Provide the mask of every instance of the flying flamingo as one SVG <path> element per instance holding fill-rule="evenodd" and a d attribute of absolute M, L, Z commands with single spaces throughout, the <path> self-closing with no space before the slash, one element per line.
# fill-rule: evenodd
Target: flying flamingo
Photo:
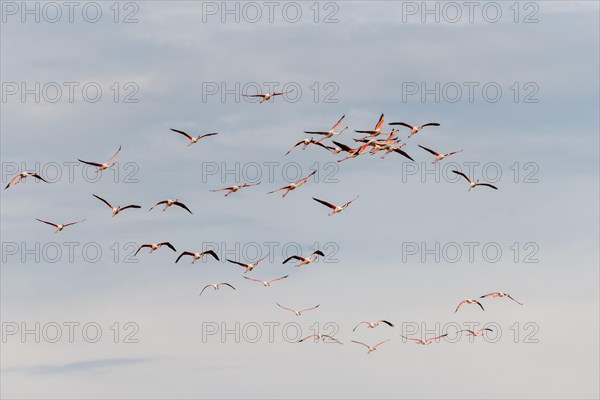
<path fill-rule="evenodd" d="M 346 126 L 339 131 L 340 132 L 335 132 L 335 128 L 340 124 L 345 117 L 345 115 L 343 115 L 333 127 L 328 131 L 304 131 L 304 133 L 311 134 L 320 135 L 324 136 L 317 142 L 321 142 L 321 141 L 332 137 L 335 135 L 339 135 L 344 131 L 348 129 L 348 126 Z"/>
<path fill-rule="evenodd" d="M 193 257 L 192 264 L 193 264 L 199 259 L 205 255 L 210 255 L 218 261 L 220 261 L 220 260 L 216 253 L 212 250 L 206 250 L 208 251 L 203 251 L 198 253 L 185 251 L 181 253 L 178 257 L 175 262 L 176 263 L 184 256 L 188 255 Z"/>
<path fill-rule="evenodd" d="M 171 250 L 175 252 L 176 250 L 173 245 L 169 242 L 162 242 L 160 243 L 144 244 L 140 246 L 136 252 L 135 252 L 134 256 L 138 254 L 138 253 L 142 248 L 146 248 L 146 247 L 150 249 L 149 253 L 151 253 L 164 245 L 165 246 L 169 247 Z"/>
<path fill-rule="evenodd" d="M 242 277 L 246 279 L 252 281 L 261 283 L 264 287 L 269 287 L 271 283 L 277 281 L 282 280 L 288 277 L 290 275 L 286 275 L 281 277 L 272 279 L 267 281 L 257 280 L 259 279 L 250 278 L 246 276 L 244 276 Z"/>
<path fill-rule="evenodd" d="M 366 354 L 369 354 L 377 349 L 377 347 L 381 345 L 390 340 L 391 339 L 387 339 L 387 340 L 381 342 L 376 344 L 377 345 L 371 346 L 366 344 L 358 341 L 352 340 L 350 341 L 362 345 L 368 348 L 368 353 Z"/>
<path fill-rule="evenodd" d="M 445 334 L 429 339 L 411 338 L 401 335 L 404 339 L 411 340 L 415 341 L 415 344 L 428 345 L 432 343 L 437 340 L 447 336 L 449 334 Z"/>
<path fill-rule="evenodd" d="M 475 331 L 467 329 L 460 331 L 463 332 L 468 332 L 468 336 L 472 336 L 476 337 L 483 336 L 485 331 L 493 332 L 493 330 L 489 328 L 483 328 Z"/>
<path fill-rule="evenodd" d="M 291 309 L 283 306 L 278 303 L 276 303 L 279 307 L 285 310 L 293 312 L 296 316 L 301 316 L 301 313 L 307 311 L 313 310 L 319 307 L 319 305 L 314 306 L 314 307 L 298 310 Z"/>
<path fill-rule="evenodd" d="M 267 193 L 269 194 L 274 193 L 281 190 L 285 190 L 285 193 L 281 196 L 284 198 L 290 191 L 294 190 L 299 187 L 306 183 L 309 178 L 316 174 L 316 171 L 313 171 L 313 172 L 306 176 L 307 177 L 302 178 L 297 181 L 290 184 L 269 192 Z"/>
<path fill-rule="evenodd" d="M 396 131 L 394 129 L 386 140 L 374 139 L 370 139 L 367 137 L 358 139 L 354 139 L 355 142 L 369 143 L 372 148 L 368 153 L 374 154 L 378 151 L 383 150 L 390 146 L 397 144 L 400 142 L 397 137 L 393 137 Z M 406 145 L 406 143 L 402 143 L 397 147 L 401 147 Z"/>
<path fill-rule="evenodd" d="M 183 131 L 171 128 L 170 129 L 170 130 L 181 134 L 188 138 L 190 142 L 188 145 L 188 147 L 196 143 L 201 139 L 205 137 L 214 136 L 212 135 L 216 135 L 219 133 L 209 133 L 201 135 L 196 136 L 194 137 Z"/>
<path fill-rule="evenodd" d="M 85 164 L 97 167 L 96 173 L 101 171 L 109 168 L 113 166 L 115 163 L 111 163 L 112 160 L 119 154 L 121 150 L 121 145 L 119 148 L 106 162 L 102 163 L 86 161 L 79 159 L 77 160 Z"/>
<path fill-rule="evenodd" d="M 354 139 L 354 141 L 359 142 L 368 142 L 372 145 L 376 144 L 381 143 L 381 139 L 377 139 L 376 137 L 367 135 L 369 136 L 357 139 Z M 381 132 L 381 134 L 389 134 L 389 135 L 388 139 L 392 139 L 393 142 L 398 142 L 398 138 L 393 136 L 398 132 L 398 129 L 393 129 L 389 132 Z"/>
<path fill-rule="evenodd" d="M 254 262 L 249 264 L 227 259 L 228 262 L 236 264 L 241 266 L 245 268 L 245 270 L 244 274 L 251 271 L 262 261 L 268 257 L 268 253 L 267 255 Z"/>
<path fill-rule="evenodd" d="M 179 202 L 178 199 L 166 199 L 168 200 L 163 200 L 158 202 L 148 210 L 150 211 L 155 207 L 161 204 L 163 204 L 166 206 L 163 208 L 163 212 L 173 205 L 175 205 L 182 208 L 186 210 L 191 214 L 193 214 L 189 208 L 183 203 Z"/>
<path fill-rule="evenodd" d="M 435 160 L 431 163 L 435 163 L 442 160 L 443 159 L 452 155 L 455 154 L 459 153 L 463 151 L 462 149 L 457 151 L 452 152 L 443 154 L 442 153 L 438 153 L 430 149 L 420 145 L 417 145 L 421 148 L 427 151 L 435 156 Z"/>
<path fill-rule="evenodd" d="M 138 205 L 128 205 L 124 207 L 118 206 L 116 207 L 109 203 L 108 201 L 101 197 L 94 194 L 93 195 L 93 196 L 105 203 L 110 209 L 111 207 L 112 215 L 113 217 L 120 213 L 122 211 L 129 208 L 134 208 L 138 209 L 142 207 Z"/>
<path fill-rule="evenodd" d="M 369 145 L 369 143 L 366 143 L 354 149 L 349 147 L 349 146 L 343 144 L 335 141 L 332 142 L 335 144 L 345 152 L 347 152 L 347 156 L 343 159 L 337 160 L 338 163 L 346 160 L 352 158 L 354 158 L 361 154 Z"/>
<path fill-rule="evenodd" d="M 304 145 L 302 150 L 304 150 L 311 144 L 312 144 L 325 148 L 329 150 L 328 146 L 325 145 L 317 141 L 313 138 L 305 138 L 292 146 L 285 155 L 287 155 L 296 147 L 300 145 Z"/>
<path fill-rule="evenodd" d="M 413 126 L 409 124 L 402 122 L 391 122 L 393 123 L 389 123 L 389 125 L 399 125 L 404 126 L 409 128 L 411 132 L 410 131 L 409 138 L 413 135 L 417 133 L 425 127 L 428 126 L 440 126 L 440 124 L 438 123 L 428 123 L 421 125 L 417 126 Z"/>
<path fill-rule="evenodd" d="M 364 139 L 354 139 L 357 141 L 361 141 L 367 143 L 372 147 L 369 153 L 374 154 L 380 151 L 386 152 L 379 158 L 384 159 L 389 153 L 395 152 L 413 161 L 415 160 L 404 151 L 400 149 L 407 144 L 405 143 L 400 143 L 398 139 L 393 137 L 394 132 L 392 132 L 388 138 L 388 139 L 383 142 L 375 139 L 370 140 Z"/>
<path fill-rule="evenodd" d="M 404 151 L 400 148 L 405 144 L 403 143 L 402 145 L 394 146 L 389 146 L 385 149 L 386 153 L 381 157 L 379 158 L 383 159 L 389 154 L 393 152 L 400 154 L 414 162 L 414 159 Z"/>
<path fill-rule="evenodd" d="M 518 301 L 511 296 L 510 294 L 503 292 L 494 292 L 481 296 L 480 297 L 480 298 L 495 297 L 507 297 L 520 305 L 524 305 Z"/>
<path fill-rule="evenodd" d="M 478 186 L 486 186 L 492 188 L 496 190 L 498 189 L 497 187 L 488 183 L 479 183 L 479 179 L 475 180 L 477 181 L 472 181 L 467 175 L 461 172 L 454 170 L 452 172 L 459 175 L 464 177 L 469 183 L 469 191 L 475 187 Z"/>
<path fill-rule="evenodd" d="M 318 254 L 319 255 L 325 257 L 324 253 L 319 250 L 316 250 L 306 257 L 303 257 L 295 255 L 289 257 L 281 264 L 284 264 L 293 259 L 299 260 L 299 263 L 294 266 L 299 267 L 303 265 L 306 265 L 316 260 Z"/>
<path fill-rule="evenodd" d="M 359 198 L 359 196 L 358 196 L 353 199 L 339 206 L 333 204 L 313 197 L 313 201 L 314 200 L 332 209 L 332 211 L 327 216 L 331 216 L 342 211 L 348 207 L 351 203 Z"/>
<path fill-rule="evenodd" d="M 377 136 L 381 134 L 388 134 L 391 132 L 385 132 L 381 130 L 381 128 L 384 122 L 384 114 L 382 113 L 376 125 L 374 130 L 355 130 L 355 132 L 368 134 L 370 136 Z"/>
<path fill-rule="evenodd" d="M 240 185 L 236 185 L 219 189 L 213 190 L 210 191 L 212 192 L 227 191 L 227 192 L 224 196 L 226 197 L 233 193 L 234 193 L 243 188 L 248 187 L 255 186 L 260 184 L 260 182 L 254 184 L 250 184 L 244 183 Z"/>
<path fill-rule="evenodd" d="M 265 102 L 276 96 L 287 94 L 292 92 L 294 90 L 289 90 L 291 91 L 283 92 L 275 92 L 263 94 L 242 95 L 245 97 L 261 98 L 262 99 L 258 102 L 261 103 Z"/>
<path fill-rule="evenodd" d="M 85 219 L 79 221 L 67 223 L 65 224 L 58 224 L 46 221 L 39 219 L 36 218 L 37 221 L 50 225 L 54 226 L 57 229 L 53 232 L 56 233 L 57 233 L 61 231 L 66 227 L 72 225 L 85 221 Z"/>
<path fill-rule="evenodd" d="M 307 336 L 299 340 L 298 341 L 298 342 L 302 342 L 308 340 L 306 339 L 314 338 L 316 343 L 320 340 L 324 342 L 328 339 L 336 343 L 343 344 L 342 342 L 341 342 L 337 339 L 329 335 L 318 333 L 319 334 L 315 334 Z"/>
<path fill-rule="evenodd" d="M 460 302 L 456 308 L 455 313 L 456 313 L 463 304 L 477 304 L 484 312 L 485 310 L 480 302 L 476 300 L 472 299 L 465 299 Z"/>
<path fill-rule="evenodd" d="M 223 285 L 227 286 L 235 290 L 237 289 L 230 284 L 225 282 L 221 282 L 221 283 L 210 284 L 205 286 L 200 293 L 199 296 L 201 296 L 205 289 L 211 287 L 215 290 L 219 290 L 220 286 Z"/>
<path fill-rule="evenodd" d="M 21 182 L 22 181 L 24 182 L 27 177 L 31 176 L 36 178 L 46 183 L 49 183 L 36 172 L 34 171 L 22 171 L 14 176 L 9 182 L 5 188 L 5 190 L 9 187 L 14 184 L 15 185 Z"/>
<path fill-rule="evenodd" d="M 384 323 L 389 326 L 394 328 L 394 324 L 386 320 L 380 320 L 375 322 L 363 321 L 360 322 L 354 327 L 353 332 L 362 324 L 366 324 L 367 326 L 367 328 L 374 328 L 378 326 L 379 326 L 380 323 Z"/>
<path fill-rule="evenodd" d="M 344 151 L 341 147 L 337 146 L 323 146 L 333 154 L 338 154 L 343 151 Z"/>

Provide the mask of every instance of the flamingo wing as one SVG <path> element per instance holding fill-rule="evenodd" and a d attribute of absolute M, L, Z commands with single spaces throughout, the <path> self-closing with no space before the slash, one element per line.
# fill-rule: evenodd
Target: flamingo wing
<path fill-rule="evenodd" d="M 368 348 L 370 348 L 370 346 L 364 343 L 358 341 L 352 340 L 350 341 L 354 343 L 360 344 Z"/>
<path fill-rule="evenodd" d="M 463 177 L 470 183 L 472 183 L 471 179 L 465 174 L 459 171 L 453 170 L 452 171 L 452 172 L 459 175 Z"/>
<path fill-rule="evenodd" d="M 342 208 L 345 208 L 346 207 L 359 198 L 359 196 L 358 196 L 353 199 L 343 204 Z"/>
<path fill-rule="evenodd" d="M 50 225 L 55 226 L 53 227 L 58 227 L 58 224 L 57 224 L 50 222 L 46 221 L 36 218 L 37 221 Z"/>
<path fill-rule="evenodd" d="M 193 140 L 192 136 L 183 131 L 171 128 L 170 129 L 170 130 L 181 134 L 188 138 L 189 140 Z"/>
<path fill-rule="evenodd" d="M 298 341 L 298 342 L 302 342 L 310 338 L 312 338 L 317 335 L 312 334 L 314 335 L 310 335 L 303 338 L 299 340 Z"/>
<path fill-rule="evenodd" d="M 493 297 L 495 297 L 499 295 L 501 293 L 497 292 L 493 292 L 491 293 L 490 293 L 480 296 L 480 298 Z"/>
<path fill-rule="evenodd" d="M 319 304 L 313 307 L 300 310 L 301 312 L 313 310 L 319 307 L 321 305 Z"/>
<path fill-rule="evenodd" d="M 306 141 L 302 140 L 298 142 L 291 147 L 285 155 L 289 154 L 294 148 L 304 143 Z"/>
<path fill-rule="evenodd" d="M 512 297 L 512 296 L 508 294 L 507 296 L 512 300 L 519 304 L 520 305 L 524 305 L 518 301 Z"/>
<path fill-rule="evenodd" d="M 379 119 L 377 125 L 376 123 L 375 131 L 379 131 L 384 122 L 384 114 L 382 113 Z"/>
<path fill-rule="evenodd" d="M 295 312 L 295 310 L 288 308 L 283 306 L 278 303 L 276 303 L 279 307 L 285 310 L 292 311 L 290 312 Z"/>
<path fill-rule="evenodd" d="M 161 204 L 166 204 L 167 202 L 167 200 L 165 200 L 157 202 L 154 206 L 153 206 L 148 210 L 150 211 L 155 207 Z"/>
<path fill-rule="evenodd" d="M 118 149 L 107 161 L 107 163 L 110 163 L 120 152 L 122 147 L 120 145 Z"/>
<path fill-rule="evenodd" d="M 217 284 L 217 286 L 222 285 L 228 286 L 229 287 L 233 289 L 234 290 L 236 290 L 235 287 L 230 284 L 225 282 L 220 282 L 222 283 Z"/>
<path fill-rule="evenodd" d="M 211 133 L 204 134 L 198 137 L 198 139 L 200 139 L 211 136 L 217 135 L 219 133 L 213 133 L 215 132 Z"/>
<path fill-rule="evenodd" d="M 293 259 L 297 259 L 297 260 L 301 261 L 304 259 L 301 257 L 296 255 L 292 255 L 294 256 L 291 256 L 284 260 L 282 264 L 284 264 Z"/>
<path fill-rule="evenodd" d="M 318 146 L 322 147 L 326 149 L 328 149 L 328 146 L 325 145 L 319 142 L 314 142 L 312 143 Z"/>
<path fill-rule="evenodd" d="M 48 181 L 43 178 L 37 173 L 33 173 L 31 176 L 41 180 L 47 183 L 49 183 Z"/>
<path fill-rule="evenodd" d="M 177 201 L 173 203 L 173 204 L 182 208 L 189 212 L 190 214 L 194 214 L 192 212 L 185 204 L 178 201 Z"/>
<path fill-rule="evenodd" d="M 171 250 L 176 251 L 176 250 L 173 245 L 169 242 L 163 242 L 158 244 L 160 245 L 158 246 L 162 246 L 164 245 L 170 248 Z"/>
<path fill-rule="evenodd" d="M 331 129 L 333 131 L 342 121 L 345 117 L 345 113 L 337 122 L 338 123 L 335 123 Z"/>
<path fill-rule="evenodd" d="M 402 155 L 407 158 L 414 162 L 414 159 L 409 155 L 405 152 L 399 148 L 395 149 L 394 148 L 394 153 L 395 152 Z"/>
<path fill-rule="evenodd" d="M 272 279 L 267 282 L 271 283 L 269 282 L 273 282 L 277 281 L 282 280 L 288 277 L 290 275 L 286 275 L 284 276 Z"/>
<path fill-rule="evenodd" d="M 186 252 L 182 252 L 178 257 L 179 258 L 177 258 L 175 263 L 177 263 L 183 256 L 187 255 L 194 256 L 194 253 L 185 251 Z"/>
<path fill-rule="evenodd" d="M 254 265 L 258 265 L 258 263 L 259 263 L 265 259 L 270 255 L 268 253 L 267 255 L 261 258 L 254 263 Z"/>
<path fill-rule="evenodd" d="M 232 190 L 233 188 L 233 186 L 229 186 L 231 187 L 227 187 L 219 189 L 211 190 L 211 192 L 226 191 Z"/>
<path fill-rule="evenodd" d="M 368 324 L 370 323 L 366 321 L 362 321 L 360 322 L 353 328 L 353 332 L 362 324 Z"/>
<path fill-rule="evenodd" d="M 332 142 L 344 151 L 348 152 L 352 150 L 350 147 L 344 144 L 334 141 L 332 141 Z"/>
<path fill-rule="evenodd" d="M 420 145 L 417 146 L 427 151 L 437 157 L 438 156 L 440 156 L 440 154 L 430 149 Z"/>
<path fill-rule="evenodd" d="M 19 179 L 21 179 L 21 174 L 16 174 L 9 182 L 5 188 L 6 189 L 16 181 Z"/>
<path fill-rule="evenodd" d="M 206 255 L 206 254 L 210 255 L 218 261 L 220 261 L 219 257 L 218 256 L 215 251 L 211 250 L 206 250 L 201 253 L 201 255 Z"/>
<path fill-rule="evenodd" d="M 140 246 L 134 254 L 135 257 L 141 249 L 147 247 L 151 247 L 151 245 L 149 244 L 144 244 Z"/>
<path fill-rule="evenodd" d="M 462 300 L 457 306 L 455 312 L 456 313 L 462 305 L 463 304 L 467 302 L 467 300 Z"/>
<path fill-rule="evenodd" d="M 335 209 L 336 207 L 335 205 L 323 200 L 318 199 L 313 197 L 313 201 L 314 200 L 332 209 Z"/>
<path fill-rule="evenodd" d="M 415 341 L 421 341 L 421 339 L 415 338 L 411 338 L 401 335 L 399 335 L 405 339 Z"/>
<path fill-rule="evenodd" d="M 359 133 L 370 134 L 368 135 L 373 135 L 378 133 L 378 131 L 370 130 L 355 130 L 355 132 Z"/>
<path fill-rule="evenodd" d="M 201 296 L 205 289 L 209 288 L 207 287 L 212 287 L 212 285 L 208 284 L 210 285 L 206 285 L 201 291 L 199 295 L 200 296 Z"/>
<path fill-rule="evenodd" d="M 94 194 L 93 195 L 93 196 L 100 200 L 104 203 L 110 208 L 112 209 L 113 207 L 109 202 L 101 197 Z"/>
<path fill-rule="evenodd" d="M 488 183 L 478 183 L 474 186 L 486 186 L 496 190 L 497 190 L 499 189 L 495 186 Z"/>
<path fill-rule="evenodd" d="M 319 255 L 323 257 L 326 255 L 322 252 L 323 251 L 317 250 L 315 251 L 310 255 Z"/>
<path fill-rule="evenodd" d="M 94 166 L 99 167 L 103 166 L 102 165 L 101 163 L 86 161 L 79 159 L 77 160 L 85 164 Z"/>
<path fill-rule="evenodd" d="M 284 186 L 269 192 L 266 192 L 269 194 L 274 193 L 281 190 L 289 189 L 291 186 L 289 185 L 285 185 L 287 186 Z"/>
<path fill-rule="evenodd" d="M 309 134 L 326 135 L 327 135 L 331 132 L 321 131 L 303 131 L 304 133 Z"/>
<path fill-rule="evenodd" d="M 246 268 L 248 267 L 248 264 L 247 264 L 240 262 L 228 259 L 226 259 L 228 262 L 236 264 L 242 266 Z M 263 281 L 258 281 L 261 282 Z"/>
<path fill-rule="evenodd" d="M 257 279 L 246 277 L 248 276 L 243 276 L 243 278 L 256 282 L 263 283 L 263 281 Z"/>
<path fill-rule="evenodd" d="M 121 207 L 121 211 L 126 209 L 131 208 L 140 209 L 141 207 L 141 206 L 133 204 L 128 205 L 123 207 Z"/>
<path fill-rule="evenodd" d="M 312 172 L 308 175 L 300 180 L 301 181 L 305 181 L 309 179 L 311 177 L 316 174 L 317 171 L 316 170 Z"/>
<path fill-rule="evenodd" d="M 404 122 L 392 122 L 388 124 L 391 125 L 399 125 L 410 128 L 411 130 L 415 128 L 411 125 Z"/>
<path fill-rule="evenodd" d="M 84 219 L 82 220 L 68 223 L 63 225 L 63 227 L 65 227 L 80 223 L 86 221 L 86 219 Z"/>

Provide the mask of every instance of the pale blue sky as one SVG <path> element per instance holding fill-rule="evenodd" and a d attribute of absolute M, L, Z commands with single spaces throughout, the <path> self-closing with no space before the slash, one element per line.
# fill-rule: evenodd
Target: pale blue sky
<path fill-rule="evenodd" d="M 247 397 L 390 398 L 598 398 L 599 348 L 598 344 L 599 138 L 599 3 L 539 1 L 536 8 L 522 8 L 516 24 L 510 2 L 500 2 L 504 17 L 497 23 L 486 22 L 476 10 L 475 23 L 421 22 L 420 14 L 404 16 L 401 2 L 338 2 L 326 10 L 321 2 L 320 17 L 334 10 L 338 23 L 313 23 L 313 2 L 301 2 L 303 18 L 293 25 L 276 14 L 275 22 L 239 23 L 204 14 L 201 3 L 147 1 L 137 3 L 136 23 L 114 23 L 111 3 L 99 3 L 103 13 L 99 23 L 88 23 L 76 12 L 74 22 L 21 21 L 21 12 L 2 2 L 1 75 L 4 91 L 13 83 L 96 82 L 104 91 L 98 103 L 63 98 L 55 103 L 11 96 L 1 103 L 2 182 L 5 186 L 14 165 L 43 166 L 50 174 L 52 162 L 60 164 L 63 178 L 51 185 L 29 181 L 2 192 L 1 318 L 5 334 L 9 324 L 97 323 L 104 332 L 98 343 L 87 343 L 77 331 L 74 342 L 38 343 L 12 334 L 1 345 L 2 396 L 8 398 L 243 398 Z M 432 160 L 417 144 L 445 152 L 465 149 L 439 165 L 476 163 L 475 176 L 481 178 L 481 165 L 498 164 L 502 172 L 497 192 L 483 187 L 467 193 L 467 182 L 406 175 L 410 163 L 393 153 L 384 160 L 366 155 L 336 165 L 336 157 L 317 147 L 283 154 L 309 130 L 328 129 L 343 113 L 350 128 L 338 141 L 353 145 L 354 129 L 370 129 L 383 111 L 387 121 L 441 122 L 407 140 L 406 151 L 415 159 L 419 174 Z M 242 269 L 226 262 L 174 262 L 176 254 L 164 248 L 151 255 L 140 251 L 138 263 L 123 263 L 127 251 L 122 249 L 115 263 L 112 244 L 145 243 L 170 240 L 178 250 L 197 250 L 208 243 L 249 250 L 257 243 L 265 256 L 268 242 L 279 242 L 275 255 L 248 275 L 266 279 L 287 274 L 291 276 L 267 289 L 241 278 Z M 402 324 L 496 323 L 503 331 L 498 343 L 483 340 L 416 346 L 400 339 Z M 253 82 L 297 83 L 304 93 L 299 101 L 258 104 L 213 96 L 203 103 L 202 88 L 207 82 L 226 83 L 228 88 Z M 414 96 L 403 102 L 402 87 L 413 82 L 428 84 L 458 82 L 496 83 L 504 91 L 501 101 L 490 103 L 476 89 L 474 101 L 439 102 Z M 203 323 L 236 324 L 277 322 L 274 344 L 264 338 L 253 344 L 212 336 L 202 341 Z M 262 184 L 226 197 L 208 190 L 236 183 L 231 175 L 224 183 L 217 174 L 202 178 L 208 167 L 261 164 Z M 314 323 L 337 323 L 343 346 L 285 342 L 280 327 L 296 321 L 307 335 Z M 78 166 L 74 183 L 67 180 L 65 162 L 106 159 L 121 145 L 119 180 L 106 173 L 98 183 L 84 181 Z M 408 244 L 428 247 L 479 242 L 473 263 L 463 256 L 457 263 L 402 254 Z M 297 242 L 307 255 L 315 243 L 337 249 L 336 262 L 318 263 L 299 269 L 283 264 L 282 246 Z M 317 162 L 321 178 L 333 171 L 336 182 L 310 182 L 285 198 L 265 193 L 285 184 L 282 168 L 297 162 L 305 176 Z M 56 242 L 64 252 L 67 241 L 80 243 L 72 263 L 64 253 L 57 263 L 21 259 L 22 249 Z M 509 292 L 525 306 L 503 299 L 487 299 L 485 313 L 470 306 L 453 313 L 459 300 L 498 290 Z M 114 81 L 122 86 L 133 81 L 139 88 L 135 104 L 112 101 Z M 220 133 L 191 147 L 168 128 Z M 140 203 L 142 210 L 127 210 L 113 219 L 92 192 L 118 204 Z M 361 195 L 345 212 L 331 217 L 311 196 L 341 203 Z M 145 211 L 158 200 L 173 197 L 183 200 L 195 214 L 176 209 Z M 86 222 L 55 235 L 35 218 L 64 222 L 86 218 Z M 387 318 L 397 326 L 351 331 L 358 320 Z M 85 262 L 80 247 L 97 243 L 104 253 L 98 263 Z M 498 263 L 486 262 L 479 249 L 490 242 L 504 251 Z M 197 297 L 204 284 L 230 281 L 238 290 L 208 291 Z M 298 308 L 321 305 L 298 318 L 276 307 L 275 302 Z M 372 343 L 392 339 L 370 356 L 350 339 Z M 128 321 L 137 323 L 139 343 L 123 343 Z M 337 85 L 336 103 L 322 102 L 327 81 Z M 537 325 L 536 343 L 524 343 L 524 323 Z M 529 241 L 536 245 L 538 263 L 522 263 Z M 526 162 L 537 166 L 536 183 L 523 183 Z M 524 103 L 527 82 L 535 84 L 537 103 Z M 315 103 L 310 86 L 318 82 L 322 98 Z M 534 10 L 538 23 L 522 23 L 524 16 Z M 113 323 L 120 323 L 119 343 L 113 343 Z M 138 183 L 124 183 L 124 174 L 133 171 Z M 520 245 L 519 263 L 513 260 L 512 244 Z M 273 179 L 268 179 L 266 163 L 275 163 Z M 519 102 L 513 100 L 514 81 L 520 85 Z M 515 183 L 513 164 L 519 163 L 521 176 Z M 513 340 L 515 322 L 521 328 L 518 343 Z M 136 8 L 120 9 L 119 19 Z"/>

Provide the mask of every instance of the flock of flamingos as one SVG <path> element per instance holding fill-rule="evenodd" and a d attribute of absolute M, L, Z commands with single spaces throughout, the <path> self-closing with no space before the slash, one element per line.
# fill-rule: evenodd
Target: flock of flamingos
<path fill-rule="evenodd" d="M 397 137 L 399 130 L 394 128 L 387 132 L 382 130 L 385 115 L 381 115 L 373 130 L 354 130 L 366 136 L 353 139 L 357 147 L 352 147 L 335 140 L 325 144 L 326 140 L 341 136 L 348 126 L 336 131 L 344 120 L 345 114 L 328 131 L 303 131 L 312 136 L 297 142 L 289 150 L 286 155 L 299 146 L 304 150 L 311 145 L 320 147 L 334 154 L 345 153 L 345 157 L 338 160 L 340 162 L 366 154 L 382 153 L 382 159 L 391 153 L 396 153 L 412 161 L 412 157 L 402 149 L 406 144 Z M 243 278 L 249 281 L 258 283 L 268 288 L 272 283 L 286 279 L 289 275 L 282 276 L 265 281 L 246 276 L 245 274 L 254 270 L 267 256 L 249 263 L 228 259 L 228 262 L 245 268 Z M 305 256 L 294 255 L 284 260 L 283 265 L 295 259 L 295 267 L 302 267 L 325 255 L 319 249 Z M 271 191 L 267 193 L 283 192 L 282 197 L 286 197 L 292 191 L 307 183 L 316 171 L 309 175 L 289 184 Z M 82 163 L 95 167 L 98 173 L 112 167 L 121 150 L 120 148 L 105 162 L 95 162 L 78 159 Z M 175 259 L 176 264 L 182 257 L 191 257 L 192 263 L 206 256 L 210 256 L 220 262 L 218 255 L 211 250 L 196 252 L 184 251 Z M 25 181 L 26 177 L 32 177 L 48 183 L 37 171 L 22 171 L 14 176 L 4 189 Z M 111 211 L 113 217 L 127 209 L 140 209 L 141 205 L 131 204 L 124 206 L 115 206 L 103 197 L 93 194 L 94 198 L 105 204 Z M 330 209 L 329 216 L 342 212 L 353 202 L 359 198 L 357 197 L 340 205 L 313 197 L 314 200 Z M 420 125 L 411 125 L 404 122 L 390 122 L 390 126 L 402 126 L 409 130 L 408 139 L 426 127 L 438 127 L 439 123 L 427 123 Z M 170 206 L 176 206 L 190 213 L 190 208 L 178 199 L 165 199 L 154 204 L 148 211 L 162 205 L 165 212 Z M 198 142 L 202 139 L 219 134 L 215 132 L 193 136 L 181 130 L 170 129 L 185 137 L 189 142 L 188 147 Z M 225 192 L 224 196 L 228 196 L 242 189 L 260 184 L 243 183 L 214 190 L 212 192 Z M 299 342 L 309 340 L 342 343 L 331 335 L 318 333 L 302 338 Z M 164 246 L 176 252 L 175 247 L 169 242 L 142 244 L 134 255 L 144 248 L 148 248 L 150 253 Z M 468 190 L 481 186 L 498 189 L 493 185 L 472 179 L 460 171 L 452 171 L 465 178 L 469 185 Z M 434 155 L 434 164 L 463 150 L 439 153 L 431 149 L 418 145 L 422 149 Z M 427 339 L 401 336 L 405 339 L 421 345 L 428 345 L 438 341 L 449 334 Z M 60 224 L 36 218 L 40 222 L 53 226 L 56 234 L 69 226 L 83 222 L 84 220 Z M 386 320 L 379 320 L 374 322 L 360 321 L 352 331 L 364 324 L 367 328 L 375 328 L 383 324 L 394 328 L 394 324 Z M 481 302 L 477 299 L 470 298 L 460 301 L 455 310 L 455 314 L 464 305 L 475 305 L 485 311 Z M 260 98 L 260 104 L 276 97 L 286 92 L 274 92 L 266 94 L 255 94 L 246 96 Z M 480 296 L 480 299 L 496 297 L 500 298 L 505 297 L 523 305 L 506 292 L 493 292 Z M 292 309 L 276 303 L 278 307 L 299 316 L 304 312 L 315 310 L 319 305 L 303 309 Z M 200 294 L 211 287 L 215 291 L 224 286 L 234 290 L 234 286 L 226 282 L 205 285 Z M 366 344 L 352 339 L 352 342 L 365 346 L 370 354 L 391 338 L 373 345 Z M 478 330 L 463 330 L 458 332 L 466 332 L 468 336 L 483 336 L 489 327 Z"/>

